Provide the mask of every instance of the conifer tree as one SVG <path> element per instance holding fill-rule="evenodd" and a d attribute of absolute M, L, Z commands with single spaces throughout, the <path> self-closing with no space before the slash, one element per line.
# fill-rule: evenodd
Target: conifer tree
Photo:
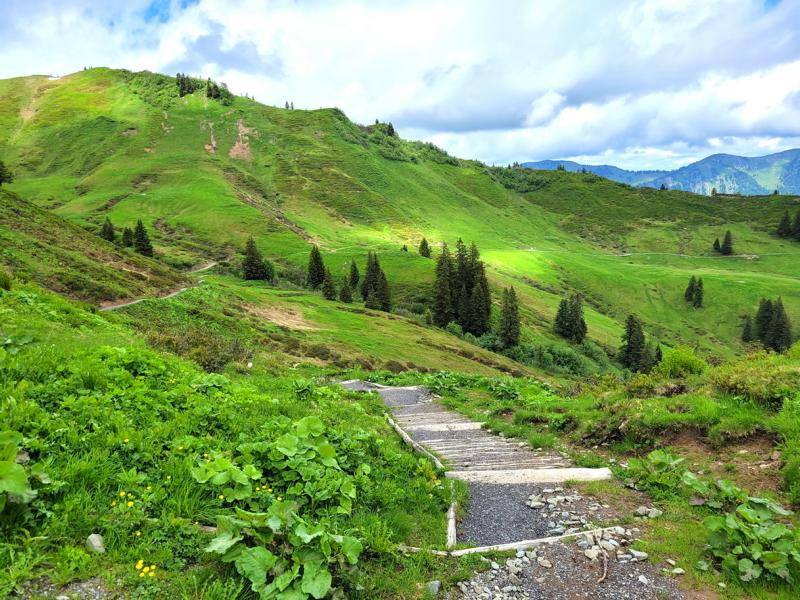
<path fill-rule="evenodd" d="M 13 175 L 8 167 L 0 160 L 0 186 L 5 183 L 9 183 L 13 182 Z"/>
<path fill-rule="evenodd" d="M 116 237 L 115 230 L 113 224 L 107 216 L 101 228 L 100 237 L 108 241 L 113 243 Z"/>
<path fill-rule="evenodd" d="M 776 232 L 779 237 L 785 238 L 791 236 L 792 232 L 792 221 L 789 214 L 788 210 L 786 210 L 783 215 L 782 219 L 780 221 Z"/>
<path fill-rule="evenodd" d="M 360 277 L 360 275 L 355 259 L 353 259 L 350 265 L 349 284 L 351 291 L 357 289 L 358 284 Z"/>
<path fill-rule="evenodd" d="M 352 294 L 352 289 L 348 277 L 343 277 L 340 287 L 339 296 L 339 300 L 344 303 L 352 303 L 353 299 Z"/>
<path fill-rule="evenodd" d="M 580 296 L 575 293 L 570 300 L 568 307 L 568 319 L 570 323 L 570 339 L 576 343 L 582 343 L 586 336 L 588 329 L 584 317 L 582 307 L 582 301 Z"/>
<path fill-rule="evenodd" d="M 427 258 L 431 258 L 431 250 L 428 242 L 426 238 L 423 238 L 419 246 L 418 251 L 420 255 Z"/>
<path fill-rule="evenodd" d="M 454 318 L 454 308 L 452 302 L 452 295 L 451 286 L 453 266 L 452 261 L 447 244 L 442 245 L 442 250 L 437 260 L 433 293 L 433 323 L 440 327 L 444 327 Z"/>
<path fill-rule="evenodd" d="M 790 322 L 783 305 L 782 299 L 778 298 L 773 305 L 773 315 L 764 340 L 765 347 L 779 353 L 785 352 L 791 346 L 792 340 Z"/>
<path fill-rule="evenodd" d="M 692 302 L 694 298 L 697 282 L 695 276 L 691 276 L 689 283 L 684 293 L 684 297 L 687 302 Z"/>
<path fill-rule="evenodd" d="M 704 286 L 702 278 L 699 278 L 696 283 L 696 284 L 692 300 L 692 304 L 694 308 L 700 308 L 703 306 L 704 298 Z"/>
<path fill-rule="evenodd" d="M 149 236 L 140 218 L 136 224 L 133 236 L 133 246 L 135 251 L 146 256 L 153 256 L 153 248 L 149 238 Z"/>
<path fill-rule="evenodd" d="M 741 340 L 745 343 L 749 343 L 754 340 L 753 325 L 751 315 L 747 314 L 744 319 L 742 330 Z"/>
<path fill-rule="evenodd" d="M 133 245 L 134 237 L 133 230 L 129 227 L 124 227 L 122 235 L 122 245 L 125 247 L 132 247 Z"/>
<path fill-rule="evenodd" d="M 657 363 L 659 362 L 656 358 L 656 352 L 652 342 L 648 341 L 645 345 L 643 350 L 638 370 L 643 373 L 650 373 Z"/>
<path fill-rule="evenodd" d="M 270 262 L 264 260 L 254 241 L 252 236 L 247 240 L 242 263 L 242 268 L 244 279 L 249 280 L 272 280 L 274 276 L 274 268 Z"/>
<path fill-rule="evenodd" d="M 569 336 L 568 305 L 567 298 L 561 298 L 554 322 L 554 332 L 558 335 L 565 338 Z"/>
<path fill-rule="evenodd" d="M 361 291 L 362 299 L 366 301 L 371 291 L 376 292 L 378 283 L 378 268 L 375 256 L 372 251 L 368 251 L 367 262 L 363 279 L 361 285 Z"/>
<path fill-rule="evenodd" d="M 376 310 L 380 310 L 380 303 L 378 299 L 377 295 L 374 289 L 370 289 L 367 298 L 365 302 L 365 307 L 369 309 Z"/>
<path fill-rule="evenodd" d="M 326 267 L 321 286 L 322 293 L 324 298 L 328 300 L 335 300 L 337 296 L 336 289 L 333 278 L 332 274 L 329 268 Z"/>
<path fill-rule="evenodd" d="M 625 329 L 623 336 L 623 342 L 619 352 L 619 358 L 622 365 L 632 370 L 638 370 L 641 364 L 643 351 L 645 346 L 645 336 L 640 322 L 637 317 L 633 315 L 629 315 L 626 320 Z"/>
<path fill-rule="evenodd" d="M 663 355 L 660 344 L 656 342 L 655 353 L 655 360 L 656 364 L 660 363 L 663 359 Z"/>
<path fill-rule="evenodd" d="M 313 245 L 310 252 L 307 271 L 307 286 L 312 289 L 318 289 L 323 283 L 325 276 L 325 268 L 322 256 L 317 245 Z"/>
<path fill-rule="evenodd" d="M 716 238 L 713 244 L 713 250 L 716 252 L 720 252 L 721 250 L 721 245 L 719 239 L 720 238 Z"/>
<path fill-rule="evenodd" d="M 799 209 L 793 221 L 792 228 L 792 236 L 796 241 L 800 242 L 800 211 Z"/>
<path fill-rule="evenodd" d="M 508 348 L 517 346 L 519 342 L 520 332 L 520 322 L 518 305 L 515 291 L 513 287 L 504 289 L 498 334 L 504 346 Z"/>
<path fill-rule="evenodd" d="M 492 303 L 491 294 L 491 289 L 487 280 L 483 263 L 479 262 L 475 278 L 475 287 L 472 289 L 479 289 L 479 294 L 475 297 L 478 303 L 474 305 L 473 309 L 478 315 L 473 320 L 475 329 L 474 334 L 480 336 L 490 331 Z"/>
<path fill-rule="evenodd" d="M 720 251 L 723 255 L 728 256 L 733 254 L 733 244 L 732 235 L 729 229 L 725 235 L 721 246 Z"/>
<path fill-rule="evenodd" d="M 755 317 L 755 334 L 757 339 L 763 343 L 766 337 L 773 318 L 773 305 L 771 300 L 767 299 L 761 299 L 760 301 L 758 310 Z"/>
<path fill-rule="evenodd" d="M 378 277 L 377 286 L 375 292 L 380 311 L 391 312 L 391 293 L 388 281 L 382 269 L 378 265 Z"/>

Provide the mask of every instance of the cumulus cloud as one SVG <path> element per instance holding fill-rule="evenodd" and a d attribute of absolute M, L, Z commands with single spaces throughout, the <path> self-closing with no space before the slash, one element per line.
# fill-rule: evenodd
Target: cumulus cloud
<path fill-rule="evenodd" d="M 503 2 L 469 0 L 373 2 L 349 0 L 337 3 L 281 0 L 105 0 L 5 0 L 5 18 L 0 24 L 0 76 L 72 72 L 90 64 L 168 72 L 184 71 L 223 80 L 237 93 L 247 93 L 276 106 L 290 99 L 299 107 L 339 106 L 356 121 L 391 120 L 402 134 L 432 141 L 458 155 L 499 163 L 547 158 L 571 158 L 636 167 L 671 167 L 719 150 L 755 154 L 794 146 L 800 133 L 800 2 L 751 0 L 633 0 L 622 4 L 614 0 Z"/>

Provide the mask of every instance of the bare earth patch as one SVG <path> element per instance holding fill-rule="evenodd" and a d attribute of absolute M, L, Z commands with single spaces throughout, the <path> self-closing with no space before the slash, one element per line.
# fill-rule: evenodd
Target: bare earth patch
<path fill-rule="evenodd" d="M 239 119 L 237 123 L 238 134 L 236 143 L 231 148 L 229 152 L 229 157 L 236 159 L 248 161 L 251 161 L 251 151 L 249 141 L 249 134 L 253 133 L 254 130 L 245 126 L 243 120 Z"/>
<path fill-rule="evenodd" d="M 299 311 L 283 307 L 271 306 L 265 306 L 245 305 L 245 309 L 248 313 L 271 322 L 280 326 L 295 330 L 313 330 L 318 328 L 313 323 L 305 319 Z"/>

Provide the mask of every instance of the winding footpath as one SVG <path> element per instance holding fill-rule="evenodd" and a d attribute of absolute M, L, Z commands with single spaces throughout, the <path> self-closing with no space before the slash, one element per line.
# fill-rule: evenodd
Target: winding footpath
<path fill-rule="evenodd" d="M 448 478 L 465 481 L 469 488 L 469 502 L 457 524 L 458 544 L 481 547 L 504 545 L 504 549 L 517 550 L 516 556 L 502 564 L 492 563 L 489 571 L 479 573 L 446 594 L 447 599 L 538 600 L 572 600 L 580 598 L 647 600 L 665 599 L 682 600 L 687 598 L 677 587 L 674 577 L 668 577 L 647 561 L 647 554 L 627 549 L 639 532 L 638 528 L 608 527 L 598 530 L 591 524 L 619 518 L 605 505 L 565 488 L 565 482 L 606 480 L 612 477 L 610 470 L 575 467 L 565 454 L 548 450 L 534 449 L 484 430 L 481 424 L 438 404 L 435 397 L 423 386 L 391 387 L 352 379 L 340 384 L 349 390 L 379 393 L 391 414 L 391 420 L 416 448 L 443 466 Z M 458 550 L 454 556 L 471 550 Z"/>

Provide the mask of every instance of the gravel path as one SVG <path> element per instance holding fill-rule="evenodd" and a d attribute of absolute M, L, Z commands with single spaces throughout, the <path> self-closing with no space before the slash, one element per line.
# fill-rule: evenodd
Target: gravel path
<path fill-rule="evenodd" d="M 470 496 L 457 530 L 458 542 L 481 546 L 538 539 L 594 529 L 597 523 L 607 523 L 618 517 L 611 506 L 561 487 L 566 479 L 603 480 L 611 475 L 606 469 L 577 469 L 560 453 L 532 449 L 486 431 L 477 423 L 436 403 L 434 398 L 423 386 L 391 387 L 355 380 L 341 383 L 347 389 L 379 393 L 398 424 L 412 439 L 440 457 L 448 469 L 447 476 L 467 480 Z M 683 571 L 674 564 L 652 565 L 646 554 L 632 549 L 640 529 L 616 527 L 613 531 L 582 534 L 577 537 L 539 545 L 499 564 L 487 560 L 488 570 L 476 573 L 468 580 L 445 592 L 446 599 L 537 600 L 685 600 L 676 582 Z"/>

